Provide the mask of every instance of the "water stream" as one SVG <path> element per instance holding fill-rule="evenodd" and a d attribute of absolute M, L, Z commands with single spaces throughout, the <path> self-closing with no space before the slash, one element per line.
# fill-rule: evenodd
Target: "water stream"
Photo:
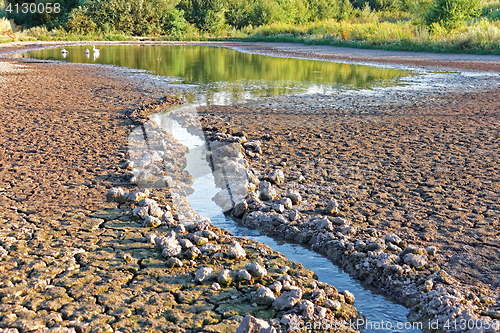
<path fill-rule="evenodd" d="M 354 294 L 356 298 L 355 307 L 366 317 L 367 321 L 375 323 L 386 323 L 384 329 L 365 329 L 364 331 L 369 333 L 382 332 L 421 332 L 420 330 L 408 327 L 407 316 L 409 310 L 403 306 L 395 303 L 389 298 L 378 293 L 368 286 L 355 279 L 334 264 L 328 259 L 299 244 L 295 244 L 263 235 L 256 230 L 249 229 L 245 227 L 224 215 L 221 209 L 212 199 L 220 190 L 216 187 L 212 171 L 206 157 L 208 152 L 205 141 L 198 136 L 191 134 L 176 121 L 170 118 L 169 111 L 151 116 L 154 121 L 172 134 L 178 142 L 189 148 L 190 152 L 186 154 L 187 164 L 186 169 L 194 178 L 193 186 L 194 192 L 187 196 L 192 208 L 199 214 L 210 218 L 213 224 L 230 232 L 236 236 L 240 236 L 264 243 L 283 254 L 290 260 L 298 262 L 316 273 L 319 281 L 333 285 L 340 291 L 348 290 Z M 407 325 L 405 329 L 397 329 L 398 325 L 403 325 Z"/>

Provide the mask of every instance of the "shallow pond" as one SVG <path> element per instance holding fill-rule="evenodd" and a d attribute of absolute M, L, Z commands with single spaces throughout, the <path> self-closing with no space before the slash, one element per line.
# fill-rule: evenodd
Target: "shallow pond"
<path fill-rule="evenodd" d="M 287 94 L 328 93 L 337 90 L 384 87 L 403 84 L 401 78 L 413 74 L 409 71 L 323 61 L 273 57 L 244 53 L 226 48 L 188 45 L 101 45 L 99 53 L 94 53 L 91 46 L 80 46 L 66 47 L 67 54 L 61 53 L 61 48 L 53 48 L 33 51 L 26 53 L 22 57 L 83 63 L 107 64 L 145 70 L 153 74 L 164 76 L 171 84 L 193 85 L 190 93 L 183 94 L 188 101 L 197 103 L 225 105 L 248 99 L 276 96 Z M 84 53 L 87 48 L 89 53 Z"/>

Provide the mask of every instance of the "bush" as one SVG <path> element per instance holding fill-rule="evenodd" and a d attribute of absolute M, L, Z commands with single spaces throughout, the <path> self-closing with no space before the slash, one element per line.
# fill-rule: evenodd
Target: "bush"
<path fill-rule="evenodd" d="M 76 8 L 71 12 L 66 26 L 70 32 L 81 33 L 108 33 L 117 31 L 129 35 L 140 36 L 161 34 L 165 26 L 171 17 L 170 13 L 174 10 L 175 0 L 156 0 L 152 1 L 144 0 L 87 0 L 83 5 Z"/>
<path fill-rule="evenodd" d="M 448 30 L 454 29 L 464 24 L 464 23 L 472 18 L 480 16 L 481 10 L 481 0 L 434 0 L 432 5 L 427 12 L 425 16 L 425 21 L 428 26 L 430 26 L 434 23 L 438 23 Z"/>

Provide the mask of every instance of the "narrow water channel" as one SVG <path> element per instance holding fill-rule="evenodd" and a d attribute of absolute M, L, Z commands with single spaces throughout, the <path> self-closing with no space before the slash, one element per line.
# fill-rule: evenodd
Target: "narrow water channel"
<path fill-rule="evenodd" d="M 389 298 L 376 292 L 351 276 L 326 258 L 299 244 L 294 244 L 262 235 L 256 230 L 248 229 L 223 214 L 221 208 L 211 199 L 221 190 L 216 187 L 212 171 L 206 157 L 208 152 L 205 141 L 198 136 L 191 134 L 169 115 L 169 110 L 162 113 L 151 116 L 154 121 L 172 134 L 178 142 L 189 148 L 189 152 L 186 156 L 187 164 L 185 170 L 189 172 L 194 179 L 193 186 L 194 192 L 187 196 L 192 208 L 199 214 L 210 218 L 213 224 L 230 232 L 234 235 L 248 238 L 266 244 L 275 250 L 283 254 L 289 259 L 300 263 L 317 274 L 319 281 L 335 286 L 339 291 L 348 290 L 356 296 L 355 307 L 366 317 L 367 322 L 390 323 L 389 327 L 394 327 L 394 329 L 373 329 L 365 329 L 364 331 L 369 333 L 382 332 L 421 332 L 420 330 L 406 328 L 402 330 L 396 329 L 398 323 L 407 324 L 408 309 L 394 302 Z"/>

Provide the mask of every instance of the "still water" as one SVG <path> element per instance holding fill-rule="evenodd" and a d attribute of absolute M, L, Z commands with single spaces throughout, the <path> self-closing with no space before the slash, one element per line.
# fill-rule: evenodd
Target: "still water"
<path fill-rule="evenodd" d="M 24 57 L 82 63 L 106 64 L 145 70 L 166 78 L 169 83 L 192 86 L 191 92 L 182 95 L 190 103 L 229 105 L 243 100 L 287 94 L 328 93 L 337 90 L 385 87 L 402 84 L 401 78 L 413 74 L 409 71 L 313 60 L 271 57 L 245 53 L 225 48 L 185 45 L 102 45 L 98 54 L 94 53 L 91 46 L 81 46 L 65 47 L 69 54 L 61 54 L 61 48 L 55 48 L 32 51 L 22 55 Z M 85 54 L 85 49 L 89 49 L 89 54 Z"/>

